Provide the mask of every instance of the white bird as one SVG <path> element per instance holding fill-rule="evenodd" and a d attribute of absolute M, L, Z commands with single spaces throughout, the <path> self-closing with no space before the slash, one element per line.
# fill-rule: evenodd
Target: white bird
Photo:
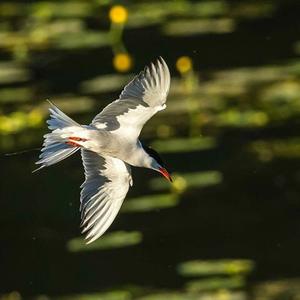
<path fill-rule="evenodd" d="M 101 236 L 109 227 L 115 218 L 132 183 L 131 166 L 150 168 L 159 172 L 170 181 L 173 181 L 156 151 L 142 144 L 139 140 L 140 133 L 144 125 L 155 113 L 166 108 L 166 101 L 170 85 L 170 75 L 168 67 L 163 59 L 159 58 L 155 64 L 151 64 L 125 86 L 118 99 L 106 106 L 92 121 L 90 125 L 80 125 L 65 114 L 50 102 L 50 118 L 47 122 L 50 133 L 44 135 L 44 140 L 39 159 L 36 163 L 41 165 L 37 170 L 54 164 L 68 157 L 80 149 L 85 173 L 85 180 L 81 187 L 80 208 L 82 233 L 86 234 L 87 243 L 91 243 Z"/>

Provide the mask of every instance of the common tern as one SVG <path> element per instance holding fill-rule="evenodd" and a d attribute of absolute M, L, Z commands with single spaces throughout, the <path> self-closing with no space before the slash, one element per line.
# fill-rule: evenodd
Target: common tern
<path fill-rule="evenodd" d="M 40 160 L 35 163 L 41 166 L 36 170 L 55 164 L 80 150 L 85 174 L 85 180 L 81 186 L 80 204 L 82 233 L 86 234 L 85 239 L 88 244 L 98 239 L 109 228 L 119 211 L 130 186 L 132 186 L 131 166 L 148 168 L 157 171 L 170 181 L 172 180 L 159 155 L 155 150 L 144 145 L 138 138 L 145 123 L 157 112 L 166 108 L 166 101 L 170 86 L 170 74 L 166 62 L 160 57 L 156 62 L 152 63 L 136 76 L 125 86 L 118 99 L 106 106 L 92 121 L 90 125 L 80 125 L 65 114 L 50 101 L 50 118 L 46 121 L 51 132 L 44 135 L 44 140 L 40 156 Z"/>

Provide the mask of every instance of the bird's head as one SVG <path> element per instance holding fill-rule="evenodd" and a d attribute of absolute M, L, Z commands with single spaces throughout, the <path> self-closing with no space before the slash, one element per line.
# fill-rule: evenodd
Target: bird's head
<path fill-rule="evenodd" d="M 151 162 L 150 168 L 162 174 L 165 178 L 171 182 L 172 182 L 172 179 L 169 173 L 165 167 L 165 165 L 163 161 L 157 151 L 156 151 L 152 148 L 143 144 L 142 143 L 143 148 L 145 151 L 150 157 L 152 159 Z"/>

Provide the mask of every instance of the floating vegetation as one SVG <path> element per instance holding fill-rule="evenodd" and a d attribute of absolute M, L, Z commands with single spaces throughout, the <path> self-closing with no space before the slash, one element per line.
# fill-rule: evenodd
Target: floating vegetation
<path fill-rule="evenodd" d="M 156 133 L 158 138 L 163 138 L 165 139 L 173 135 L 174 135 L 174 131 L 173 127 L 169 124 L 161 124 L 157 126 Z"/>
<path fill-rule="evenodd" d="M 161 194 L 157 195 L 145 196 L 132 199 L 125 201 L 121 210 L 121 212 L 129 213 L 144 212 L 150 211 L 167 208 L 173 207 L 177 205 L 179 200 L 177 196 L 173 194 Z"/>
<path fill-rule="evenodd" d="M 40 127 L 41 124 L 43 120 L 43 114 L 39 109 L 35 109 L 28 113 L 22 112 L 14 112 L 8 115 L 1 115 L 0 113 L 0 136 L 3 135 L 15 133 L 29 128 Z"/>
<path fill-rule="evenodd" d="M 173 300 L 247 300 L 246 293 L 239 291 L 231 291 L 225 288 L 221 288 L 214 291 L 208 291 L 210 292 L 204 291 L 199 292 L 189 291 L 168 291 L 152 293 L 145 296 L 139 297 L 140 300 L 166 300 L 164 299 Z"/>
<path fill-rule="evenodd" d="M 263 141 L 265 140 L 258 140 L 250 143 L 249 147 L 250 151 L 255 153 L 261 161 L 269 161 L 275 158 L 300 158 L 300 138 L 292 138 L 290 139 L 282 139 Z"/>
<path fill-rule="evenodd" d="M 73 295 L 58 297 L 51 298 L 51 299 L 58 300 L 107 300 L 130 300 L 132 299 L 131 294 L 129 291 L 123 290 L 115 290 L 111 291 L 98 293 L 84 294 L 77 295 Z"/>
<path fill-rule="evenodd" d="M 198 172 L 182 174 L 171 174 L 174 182 L 172 186 L 175 192 L 182 192 L 188 188 L 197 188 L 209 186 L 219 184 L 222 180 L 222 174 L 218 171 L 207 171 L 203 172 Z M 149 184 L 150 188 L 156 191 L 167 190 L 170 188 L 170 184 L 163 178 L 155 178 L 150 180 Z"/>
<path fill-rule="evenodd" d="M 20 293 L 16 291 L 13 291 L 7 294 L 1 295 L 0 296 L 0 300 L 21 300 L 23 299 Z"/>
<path fill-rule="evenodd" d="M 80 89 L 83 93 L 90 94 L 96 94 L 112 92 L 119 91 L 123 88 L 126 83 L 133 78 L 133 75 L 124 75 L 112 74 L 110 75 L 105 75 L 101 76 L 82 82 Z"/>
<path fill-rule="evenodd" d="M 132 300 L 136 299 L 145 300 L 163 300 L 167 299 L 172 300 L 205 300 L 209 299 L 220 300 L 246 300 L 247 298 L 245 292 L 239 291 L 231 291 L 225 288 L 217 289 L 213 291 L 201 291 L 201 293 L 196 292 L 184 291 L 165 291 L 147 292 L 142 288 L 138 288 L 138 292 L 125 289 L 121 289 L 117 288 L 115 289 L 98 293 L 74 294 L 59 296 L 55 296 L 39 295 L 31 299 L 38 300 Z M 19 300 L 23 299 L 18 292 L 12 292 L 12 293 L 1 296 L 0 297 L 1 300 Z"/>
<path fill-rule="evenodd" d="M 275 107 L 276 109 L 276 105 L 280 105 L 280 109 L 283 109 L 283 106 L 286 105 L 293 104 L 290 102 L 294 102 L 294 107 L 300 109 L 299 99 L 300 87 L 300 83 L 299 81 L 294 79 L 295 80 L 285 80 L 269 85 L 265 88 L 262 91 L 260 95 L 261 99 L 261 101 L 267 105 L 271 105 Z"/>
<path fill-rule="evenodd" d="M 66 113 L 71 115 L 77 113 L 89 112 L 90 111 L 95 107 L 96 103 L 96 101 L 92 98 L 85 96 L 75 96 L 61 95 L 52 100 L 53 99 L 49 99 L 63 111 Z M 45 101 L 44 102 L 42 106 L 45 111 L 46 115 L 48 116 L 49 103 Z"/>
<path fill-rule="evenodd" d="M 258 84 L 267 83 L 271 83 L 278 80 L 285 79 L 289 76 L 291 66 L 269 65 L 259 67 L 247 67 L 231 69 L 232 70 L 219 71 L 215 73 L 213 79 L 217 80 L 217 82 L 230 83 L 236 85 L 246 85 L 246 87 L 253 87 L 253 85 Z"/>
<path fill-rule="evenodd" d="M 261 17 L 259 18 L 270 16 L 276 9 L 278 4 L 275 2 L 268 2 L 252 1 L 254 2 L 246 1 L 248 2 L 243 2 L 237 3 L 237 5 L 233 7 L 232 8 L 231 12 L 233 16 L 237 17 L 248 18 L 246 19 L 256 18 Z"/>
<path fill-rule="evenodd" d="M 263 111 L 258 111 L 252 110 L 242 111 L 235 109 L 230 109 L 219 114 L 217 118 L 217 125 L 222 126 L 243 127 L 260 127 L 264 126 L 268 123 L 269 119 L 268 115 Z"/>
<path fill-rule="evenodd" d="M 30 80 L 31 76 L 30 71 L 22 66 L 15 63 L 9 62 L 0 62 L 0 82 L 1 84 L 14 83 L 20 83 L 25 82 Z M 0 40 L 1 38 L 1 32 L 0 34 Z M 0 41 L 0 46 L 1 44 L 1 39 Z"/>
<path fill-rule="evenodd" d="M 252 260 L 242 259 L 224 259 L 220 260 L 210 260 L 212 261 L 200 260 L 190 261 L 179 264 L 177 269 L 179 274 L 183 276 L 190 277 L 194 277 L 212 275 L 234 275 L 249 274 L 254 268 L 254 263 Z"/>
<path fill-rule="evenodd" d="M 159 292 L 155 293 L 139 298 L 141 300 L 166 300 L 164 299 L 173 300 L 199 300 L 199 295 L 192 295 L 187 293 L 179 292 Z"/>
<path fill-rule="evenodd" d="M 300 281 L 299 277 L 297 278 L 292 278 L 272 281 L 270 280 L 260 283 L 255 287 L 254 288 L 253 295 L 254 299 L 265 299 L 269 300 L 276 299 L 295 299 L 299 298 L 300 292 Z"/>
<path fill-rule="evenodd" d="M 193 3 L 195 4 L 191 7 L 189 11 L 195 16 L 202 17 L 217 17 L 226 14 L 226 13 L 229 9 L 228 3 L 225 1 L 212 0 L 214 1 L 202 1 L 198 3 Z"/>
<path fill-rule="evenodd" d="M 202 279 L 190 281 L 185 286 L 186 290 L 190 292 L 197 293 L 205 291 L 210 291 L 224 289 L 236 289 L 245 287 L 246 283 L 246 281 L 244 277 L 240 276 L 233 276 L 229 277 L 211 277 L 207 279 Z"/>
<path fill-rule="evenodd" d="M 45 102 L 42 104 L 37 106 L 28 112 L 23 111 L 19 111 L 13 112 L 9 114 L 0 114 L 0 135 L 5 135 L 18 133 L 31 128 L 39 128 L 44 121 L 44 119 L 48 117 L 48 110 L 49 106 L 47 102 Z M 90 111 L 94 106 L 94 101 L 87 97 L 80 97 L 74 98 L 65 96 L 60 98 L 59 97 L 55 99 L 55 104 L 59 106 L 63 110 L 67 113 L 73 114 L 74 113 Z M 29 94 L 30 90 L 23 88 L 16 88 L 17 92 L 15 95 L 16 97 L 15 101 L 25 101 L 29 100 Z M 3 102 L 5 103 L 14 101 L 12 99 L 12 89 L 0 89 L 0 103 Z"/>
<path fill-rule="evenodd" d="M 88 31 L 86 30 L 81 32 L 67 33 L 63 33 L 59 35 L 52 39 L 53 48 L 60 49 L 66 49 L 87 48 L 98 48 L 111 45 L 110 37 L 108 33 L 104 32 L 100 32 Z"/>
<path fill-rule="evenodd" d="M 183 114 L 188 113 L 193 109 L 194 113 L 197 113 L 197 115 L 201 115 L 201 113 L 199 113 L 200 109 L 206 104 L 202 102 L 201 103 L 202 98 L 198 96 L 194 95 L 189 95 L 188 101 L 177 100 L 175 96 L 173 99 L 175 100 L 171 100 L 172 98 L 170 95 L 170 100 L 168 104 L 168 108 L 167 111 L 163 111 L 164 114 L 167 115 Z M 183 90 L 182 86 L 178 87 L 178 91 L 183 94 Z M 208 105 L 213 106 L 215 106 L 219 104 L 215 102 Z"/>
<path fill-rule="evenodd" d="M 131 246 L 138 244 L 142 241 L 142 233 L 135 231 L 130 232 L 120 231 L 115 231 L 117 232 L 107 233 L 99 239 L 93 243 L 87 245 L 82 237 L 72 239 L 72 240 L 68 241 L 67 245 L 67 249 L 71 252 L 89 251 L 100 250 L 112 249 L 117 248 L 121 248 Z"/>
<path fill-rule="evenodd" d="M 0 91 L 0 104 L 16 103 L 21 102 L 29 102 L 33 97 L 33 92 L 31 88 L 32 87 L 15 87 L 13 88 L 1 88 Z"/>
<path fill-rule="evenodd" d="M 59 2 L 51 1 L 43 1 L 33 2 L 28 5 L 23 5 L 24 11 L 38 19 L 61 18 L 81 18 L 89 16 L 91 14 L 93 7 L 91 3 L 74 0 L 69 1 L 63 1 Z"/>
<path fill-rule="evenodd" d="M 161 23 L 167 19 L 167 17 L 177 15 L 175 16 L 188 17 L 214 17 L 219 16 L 227 12 L 228 6 L 225 1 L 203 1 L 199 2 L 179 1 L 165 1 L 161 2 L 152 2 L 140 3 L 133 6 L 130 11 L 130 17 L 128 21 L 128 27 L 134 27 L 149 26 L 149 24 L 157 24 Z"/>
<path fill-rule="evenodd" d="M 176 138 L 161 140 L 155 140 L 150 144 L 152 144 L 154 149 L 155 149 L 161 153 L 177 153 L 197 151 L 211 149 L 216 147 L 217 145 L 216 139 L 211 137 L 194 137 L 190 138 Z"/>
<path fill-rule="evenodd" d="M 183 36 L 203 34 L 218 33 L 222 34 L 225 33 L 233 32 L 235 28 L 235 23 L 233 19 L 225 18 L 221 19 L 211 19 L 189 20 L 181 20 L 171 21 L 165 24 L 162 29 L 164 34 L 172 36 Z"/>
<path fill-rule="evenodd" d="M 271 120 L 285 120 L 300 114 L 300 103 L 299 99 L 300 87 L 300 82 L 297 80 L 284 80 L 280 82 L 277 82 L 266 87 L 261 91 L 260 98 L 261 99 L 260 104 L 261 109 L 267 112 Z"/>

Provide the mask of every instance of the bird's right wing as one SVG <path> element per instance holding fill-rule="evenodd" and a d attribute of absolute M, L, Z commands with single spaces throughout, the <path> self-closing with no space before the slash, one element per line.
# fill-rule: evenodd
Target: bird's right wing
<path fill-rule="evenodd" d="M 164 60 L 161 58 L 147 67 L 129 83 L 125 86 L 118 99 L 107 106 L 93 119 L 92 123 L 95 127 L 109 131 L 113 131 L 114 133 L 126 138 L 136 140 L 138 137 L 145 123 L 157 112 L 165 108 L 166 101 L 170 86 L 170 75 L 168 67 Z"/>
<path fill-rule="evenodd" d="M 125 197 L 132 182 L 130 166 L 119 159 L 108 156 L 101 156 L 93 152 L 83 149 L 82 148 L 81 152 L 85 173 L 85 180 L 81 187 L 81 207 L 80 205 L 82 223 L 81 221 L 82 232 L 86 234 L 87 243 L 91 243 L 101 236 L 106 231 L 113 221 L 119 211 Z"/>

